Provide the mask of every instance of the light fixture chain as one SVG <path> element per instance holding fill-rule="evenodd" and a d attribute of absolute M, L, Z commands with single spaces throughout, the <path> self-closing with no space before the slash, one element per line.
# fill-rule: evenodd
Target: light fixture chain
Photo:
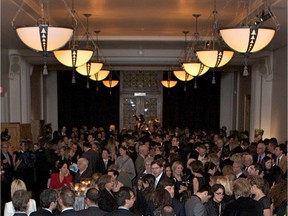
<path fill-rule="evenodd" d="M 29 13 L 23 9 L 24 4 L 25 2 L 25 0 L 23 0 L 21 4 L 22 5 L 19 5 L 13 1 L 15 5 L 16 4 L 18 7 L 18 9 L 11 22 L 11 24 L 14 29 L 16 28 L 14 24 L 14 23 L 20 12 L 21 11 L 23 11 L 24 12 L 36 22 L 38 20 L 36 19 Z"/>

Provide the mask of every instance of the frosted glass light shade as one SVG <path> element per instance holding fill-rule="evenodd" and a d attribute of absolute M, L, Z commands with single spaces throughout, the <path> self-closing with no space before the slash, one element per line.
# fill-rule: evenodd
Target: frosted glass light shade
<path fill-rule="evenodd" d="M 93 54 L 93 52 L 92 50 L 84 49 L 82 50 L 73 49 L 69 50 L 57 50 L 53 52 L 57 60 L 64 65 L 70 67 L 77 67 L 82 65 L 89 61 Z"/>
<path fill-rule="evenodd" d="M 23 43 L 32 49 L 39 51 L 45 52 L 52 51 L 56 50 L 62 47 L 69 41 L 73 34 L 73 30 L 72 28 L 64 27 L 53 27 L 46 24 L 40 24 L 36 26 L 17 27 L 16 30 L 17 34 Z"/>
<path fill-rule="evenodd" d="M 218 68 L 223 66 L 229 62 L 232 58 L 234 54 L 234 52 L 233 51 L 223 50 L 199 50 L 201 51 L 196 51 L 196 54 L 200 61 L 205 65 L 212 68 Z"/>
<path fill-rule="evenodd" d="M 187 73 L 185 73 L 187 72 L 183 70 L 179 70 L 177 71 L 173 71 L 173 72 L 177 79 L 179 79 L 181 81 L 191 81 L 194 77 L 191 75 Z"/>
<path fill-rule="evenodd" d="M 206 73 L 209 69 L 209 67 L 208 67 L 203 64 L 199 62 L 186 62 L 188 63 L 183 63 L 182 65 L 187 73 L 193 76 L 200 76 Z"/>
<path fill-rule="evenodd" d="M 109 88 L 114 88 L 112 87 L 118 86 L 116 85 L 120 82 L 117 80 L 103 80 L 102 82 L 105 86 Z"/>
<path fill-rule="evenodd" d="M 264 48 L 270 43 L 273 38 L 275 34 L 276 30 L 272 28 L 265 28 L 254 26 L 249 27 L 249 26 L 242 26 L 240 27 L 236 27 L 226 28 L 220 29 L 220 33 L 223 39 L 228 46 L 232 49 L 240 53 L 252 53 L 257 52 Z"/>
<path fill-rule="evenodd" d="M 91 76 L 95 74 L 102 68 L 103 64 L 104 63 L 96 62 L 87 62 L 87 63 L 80 66 L 76 68 L 76 71 L 82 75 L 87 76 Z"/>
<path fill-rule="evenodd" d="M 103 80 L 109 75 L 110 71 L 108 70 L 101 70 L 99 71 L 95 74 L 89 77 L 91 80 L 96 81 L 101 81 Z"/>
<path fill-rule="evenodd" d="M 169 88 L 173 88 L 177 83 L 177 81 L 171 80 L 162 80 L 161 83 L 164 87 Z"/>

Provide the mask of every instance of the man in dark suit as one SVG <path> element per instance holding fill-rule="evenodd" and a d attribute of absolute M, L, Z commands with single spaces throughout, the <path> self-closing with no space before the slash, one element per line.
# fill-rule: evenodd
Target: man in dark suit
<path fill-rule="evenodd" d="M 246 178 L 246 177 L 243 172 L 243 170 L 244 166 L 242 161 L 234 161 L 233 166 L 233 171 L 236 176 L 237 180 L 239 178 Z"/>
<path fill-rule="evenodd" d="M 83 149 L 84 151 L 82 155 L 82 158 L 86 158 L 87 159 L 89 163 L 88 164 L 88 169 L 93 175 L 94 171 L 95 173 L 96 163 L 99 158 L 99 156 L 97 152 L 93 150 L 92 149 L 92 144 L 88 142 L 85 142 L 83 145 Z"/>
<path fill-rule="evenodd" d="M 56 191 L 57 190 L 47 189 L 40 194 L 40 203 L 41 209 L 37 210 L 39 211 L 33 212 L 29 215 L 32 216 L 53 216 L 52 211 L 56 209 L 57 205 L 57 201 L 58 195 Z"/>
<path fill-rule="evenodd" d="M 163 169 L 163 163 L 162 159 L 156 159 L 158 160 L 154 160 L 151 165 L 152 173 L 155 177 L 155 183 L 154 187 L 156 188 L 159 187 L 159 186 L 162 180 L 163 181 L 166 177 L 167 179 L 167 177 L 163 171 L 164 167 Z"/>
<path fill-rule="evenodd" d="M 174 197 L 175 193 L 174 185 L 174 181 L 171 179 L 167 178 L 161 182 L 159 186 L 164 188 L 164 189 L 168 191 L 172 199 L 172 206 L 175 212 L 175 215 L 178 216 L 185 216 L 185 209 L 183 203 L 182 203 Z"/>
<path fill-rule="evenodd" d="M 60 192 L 58 200 L 58 204 L 60 208 L 61 212 L 62 213 L 58 216 L 80 216 L 80 214 L 73 209 L 73 205 L 75 201 L 75 195 L 73 191 L 67 187 L 63 187 Z"/>
<path fill-rule="evenodd" d="M 262 164 L 262 161 L 263 159 L 266 155 L 265 151 L 266 149 L 266 144 L 265 146 L 264 142 L 259 142 L 257 145 L 257 153 L 258 154 L 254 155 L 253 160 L 254 163 Z"/>
<path fill-rule="evenodd" d="M 147 145 L 143 144 L 139 146 L 138 151 L 138 157 L 136 159 L 135 163 L 135 167 L 137 175 L 138 178 L 145 170 L 145 167 L 144 160 L 147 156 L 149 154 L 149 150 Z"/>
<path fill-rule="evenodd" d="M 116 201 L 119 207 L 118 208 L 118 209 L 113 211 L 113 212 L 106 214 L 106 216 L 120 216 L 124 215 L 131 216 L 136 216 L 136 215 L 132 213 L 129 209 L 133 207 L 135 201 L 135 197 L 134 193 L 131 188 L 127 187 L 121 187 L 119 191 L 116 195 Z"/>
<path fill-rule="evenodd" d="M 95 170 L 96 168 L 95 172 L 105 174 L 107 174 L 109 166 L 114 163 L 111 159 L 110 161 L 109 154 L 110 154 L 108 149 L 103 149 L 102 151 L 101 158 L 97 160 Z"/>
<path fill-rule="evenodd" d="M 27 216 L 26 212 L 28 208 L 29 198 L 29 193 L 27 191 L 23 190 L 17 190 L 19 191 L 15 191 L 12 197 L 12 203 L 15 210 L 15 212 L 13 216 Z"/>
<path fill-rule="evenodd" d="M 6 202 L 10 201 L 11 197 L 10 192 L 10 186 L 13 180 L 14 173 L 14 169 L 12 157 L 10 153 L 9 152 L 9 143 L 6 141 L 2 141 L 1 146 L 1 164 L 2 168 L 1 170 L 5 172 L 1 174 L 1 201 L 5 203 Z"/>
<path fill-rule="evenodd" d="M 77 162 L 77 166 L 78 170 L 74 178 L 74 183 L 80 183 L 82 179 L 84 179 L 91 178 L 92 176 L 92 172 L 88 169 L 88 165 L 89 163 L 87 159 L 85 158 L 79 158 Z"/>
<path fill-rule="evenodd" d="M 104 216 L 107 212 L 101 210 L 98 206 L 98 201 L 100 197 L 98 190 L 94 188 L 90 188 L 86 193 L 85 201 L 88 208 L 83 210 L 81 210 L 79 211 L 79 215 L 84 216 L 92 216 L 96 215 L 99 216 Z"/>

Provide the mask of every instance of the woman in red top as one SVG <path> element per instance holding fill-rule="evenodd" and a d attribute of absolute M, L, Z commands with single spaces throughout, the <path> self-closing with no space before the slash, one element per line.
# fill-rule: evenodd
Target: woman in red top
<path fill-rule="evenodd" d="M 58 167 L 59 172 L 57 173 L 53 173 L 51 174 L 51 178 L 49 188 L 52 189 L 56 189 L 60 188 L 64 186 L 66 186 L 70 188 L 72 181 L 73 183 L 73 178 L 71 174 L 69 173 L 68 166 L 67 162 L 59 162 Z"/>

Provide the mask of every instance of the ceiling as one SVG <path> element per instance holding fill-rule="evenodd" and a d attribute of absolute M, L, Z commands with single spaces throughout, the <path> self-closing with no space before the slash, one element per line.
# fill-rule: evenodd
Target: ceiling
<path fill-rule="evenodd" d="M 189 31 L 187 41 L 189 42 L 194 39 L 195 25 L 195 19 L 191 14 L 202 14 L 198 19 L 198 31 L 200 35 L 199 41 L 206 41 L 211 40 L 214 4 L 214 0 L 109 0 L 70 0 L 43 0 L 43 2 L 48 2 L 45 9 L 51 25 L 69 26 L 73 26 L 72 18 L 68 8 L 75 8 L 78 25 L 77 36 L 78 40 L 85 40 L 86 17 L 82 14 L 91 14 L 88 24 L 90 36 L 90 40 L 96 41 L 96 37 L 95 30 L 100 30 L 99 39 L 99 46 L 101 50 L 101 56 L 105 63 L 114 69 L 127 68 L 140 69 L 151 67 L 167 68 L 179 64 L 179 58 L 183 58 L 184 40 L 185 42 L 183 31 Z M 24 0 L 1 0 L 1 49 L 16 49 L 30 64 L 43 64 L 43 59 L 40 53 L 37 53 L 25 47 L 17 36 L 15 31 L 10 24 L 12 20 L 23 1 Z M 218 27 L 232 26 L 242 23 L 246 20 L 247 10 L 247 0 L 217 0 L 216 4 Z M 266 49 L 268 51 L 282 47 L 287 45 L 287 0 L 266 0 L 271 7 L 273 13 L 277 18 L 281 26 L 272 42 Z M 37 19 L 41 17 L 41 13 L 40 0 L 25 0 L 23 8 L 15 19 L 14 24 L 16 26 L 36 24 Z M 250 4 L 248 8 L 249 20 L 253 19 L 264 7 L 263 0 L 249 0 Z M 243 64 L 243 59 L 240 55 L 236 55 L 231 64 Z M 48 59 L 48 64 L 59 64 L 51 53 Z M 265 50 L 257 54 L 253 55 L 250 61 L 254 58 L 258 58 L 267 53 Z M 264 26 L 276 26 L 271 18 L 266 22 Z"/>

